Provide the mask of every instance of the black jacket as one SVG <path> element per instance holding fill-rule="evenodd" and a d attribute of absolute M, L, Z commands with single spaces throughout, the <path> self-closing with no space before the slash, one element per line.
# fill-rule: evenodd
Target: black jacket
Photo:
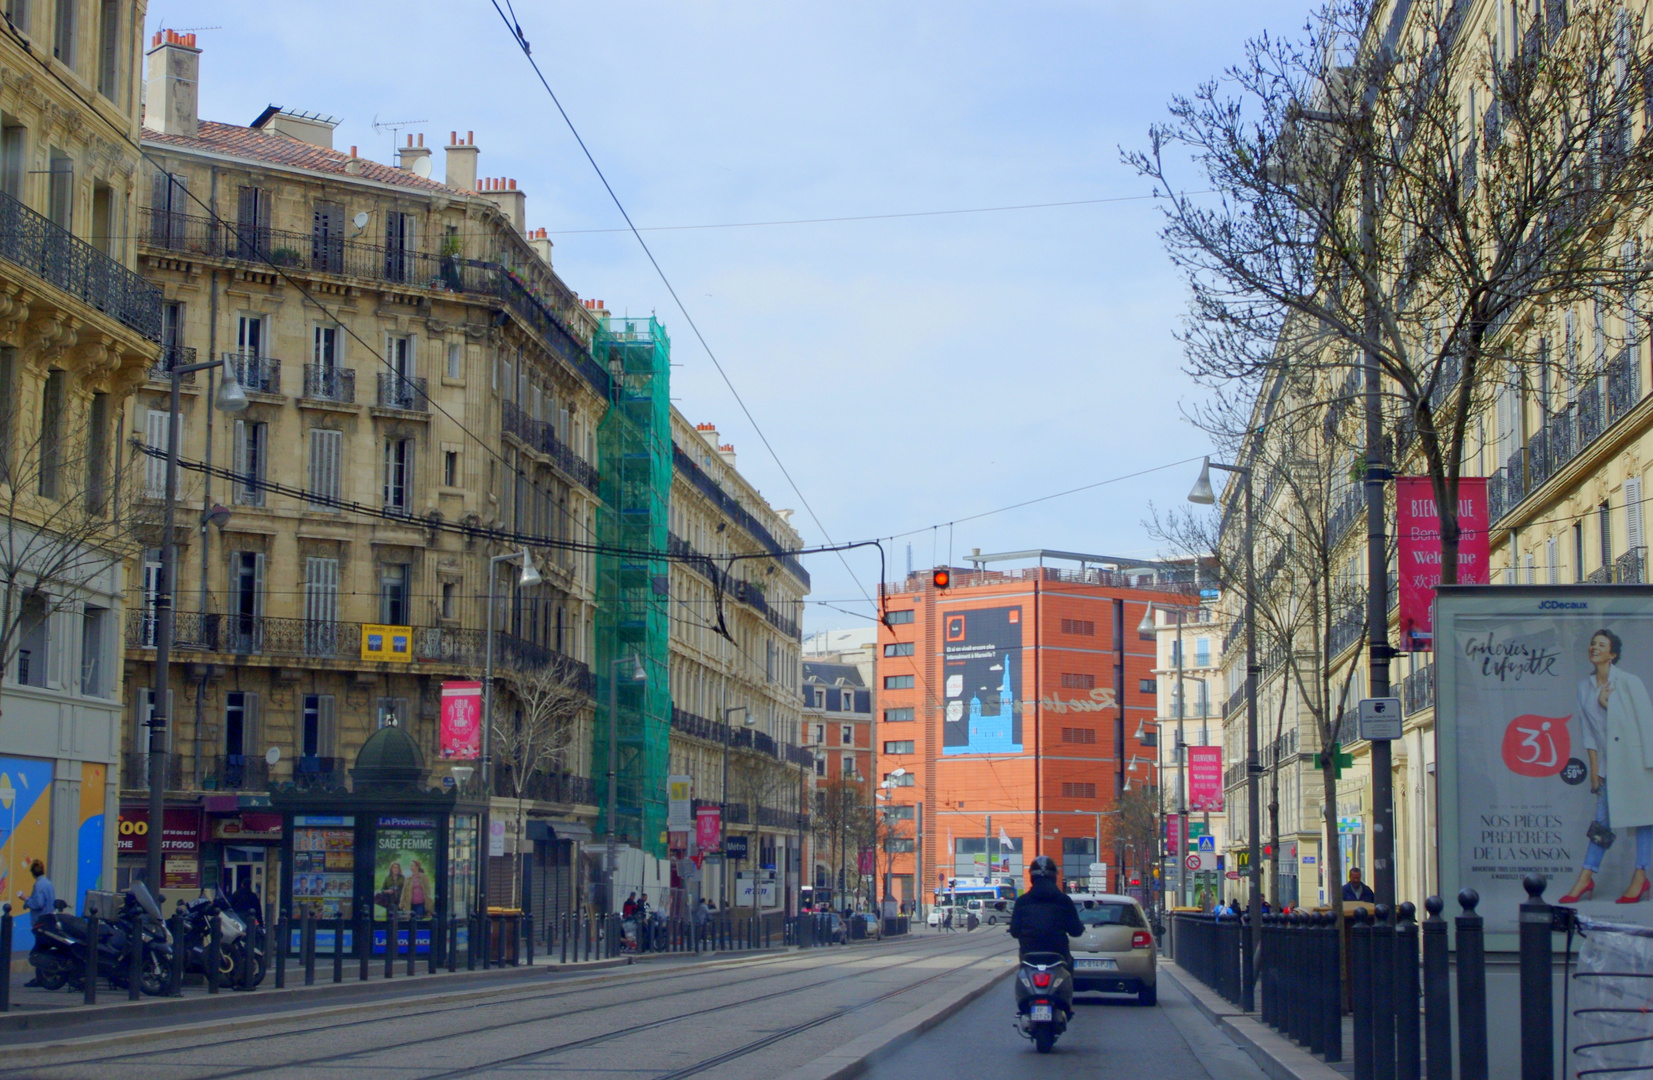
<path fill-rule="evenodd" d="M 1068 937 L 1082 936 L 1084 930 L 1074 901 L 1049 879 L 1036 878 L 1028 890 L 1016 899 L 1010 923 L 1010 934 L 1018 940 L 1021 953 L 1036 952 L 1055 952 L 1071 960 Z"/>

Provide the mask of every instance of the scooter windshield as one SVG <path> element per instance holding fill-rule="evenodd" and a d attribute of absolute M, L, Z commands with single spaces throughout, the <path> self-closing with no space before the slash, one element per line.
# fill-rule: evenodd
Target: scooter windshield
<path fill-rule="evenodd" d="M 128 893 L 135 898 L 146 914 L 155 919 L 164 922 L 162 913 L 143 882 L 135 882 Z"/>

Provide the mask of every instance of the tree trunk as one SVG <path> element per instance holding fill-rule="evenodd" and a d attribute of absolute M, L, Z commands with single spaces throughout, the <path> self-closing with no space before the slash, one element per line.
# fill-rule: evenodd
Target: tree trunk
<path fill-rule="evenodd" d="M 1439 542 L 1441 561 L 1440 567 L 1441 571 L 1440 583 L 1445 586 L 1458 584 L 1458 557 L 1462 533 L 1458 513 L 1458 495 L 1460 486 L 1457 477 L 1436 478 L 1433 485 L 1438 509 L 1440 531 Z"/>

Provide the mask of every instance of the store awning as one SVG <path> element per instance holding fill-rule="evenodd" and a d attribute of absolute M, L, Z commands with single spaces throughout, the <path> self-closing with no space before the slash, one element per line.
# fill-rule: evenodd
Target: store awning
<path fill-rule="evenodd" d="M 555 820 L 531 819 L 526 824 L 527 838 L 531 841 L 549 841 L 553 840 L 576 841 L 590 841 L 594 835 L 590 827 L 582 822 Z"/>

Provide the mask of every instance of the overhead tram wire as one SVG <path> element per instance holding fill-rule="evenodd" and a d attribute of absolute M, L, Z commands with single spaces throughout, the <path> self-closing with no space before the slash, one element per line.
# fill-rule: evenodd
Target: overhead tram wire
<path fill-rule="evenodd" d="M 683 317 L 730 392 L 745 417 L 808 514 L 829 544 L 833 542 L 830 534 L 760 426 L 654 255 L 603 172 L 532 55 L 528 40 L 514 16 L 508 16 L 497 0 L 489 0 L 547 93 L 632 234 L 637 241 Z M 870 602 L 872 598 L 840 550 L 839 558 L 847 573 Z"/>

